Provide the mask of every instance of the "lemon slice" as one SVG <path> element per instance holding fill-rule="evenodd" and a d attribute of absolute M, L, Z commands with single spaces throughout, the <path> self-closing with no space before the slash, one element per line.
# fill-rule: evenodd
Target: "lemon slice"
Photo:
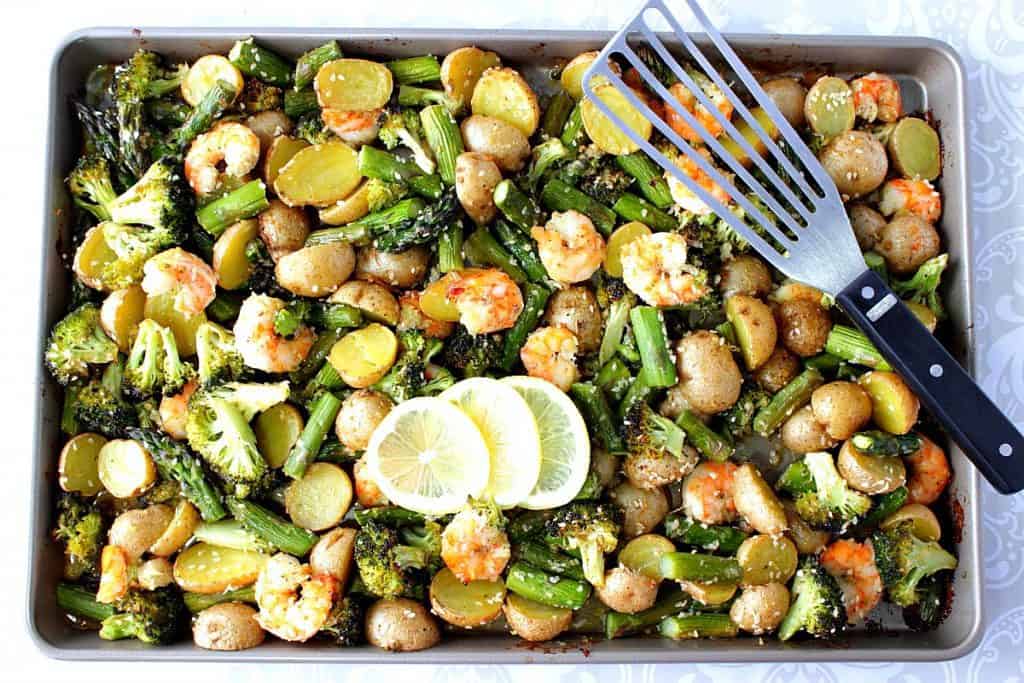
<path fill-rule="evenodd" d="M 487 486 L 490 472 L 490 459 L 487 445 L 473 420 L 448 401 L 433 397 L 419 397 L 401 403 L 389 413 L 373 432 L 365 454 L 367 471 L 386 497 L 403 508 L 429 515 L 440 515 L 455 512 L 462 508 L 470 496 L 478 497 Z"/>
<path fill-rule="evenodd" d="M 540 435 L 530 407 L 516 390 L 494 379 L 484 378 L 473 378 L 459 382 L 441 394 L 439 398 L 450 401 L 470 417 L 479 429 L 490 451 L 490 477 L 486 492 L 501 508 L 510 508 L 516 506 L 529 496 L 537 483 L 541 469 L 541 446 Z"/>
<path fill-rule="evenodd" d="M 546 380 L 524 376 L 510 376 L 499 380 L 517 391 L 525 400 L 532 412 L 540 434 L 541 446 L 541 471 L 536 485 L 528 497 L 518 505 L 528 509 L 547 509 L 557 507 L 569 502 L 578 494 L 586 479 L 590 464 L 590 440 L 582 415 L 568 396 Z"/>

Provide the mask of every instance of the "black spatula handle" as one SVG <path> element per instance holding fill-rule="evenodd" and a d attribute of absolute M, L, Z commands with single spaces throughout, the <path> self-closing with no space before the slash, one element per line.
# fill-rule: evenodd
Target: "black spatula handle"
<path fill-rule="evenodd" d="M 956 361 L 889 288 L 877 274 L 868 270 L 838 294 L 837 300 L 900 375 L 905 379 L 927 409 L 942 425 L 947 432 L 990 483 L 1004 495 L 1024 490 L 1024 437 Z"/>

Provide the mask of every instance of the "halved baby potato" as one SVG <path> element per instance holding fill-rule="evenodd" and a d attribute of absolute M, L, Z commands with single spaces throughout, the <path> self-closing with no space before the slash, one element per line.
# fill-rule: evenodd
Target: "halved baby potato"
<path fill-rule="evenodd" d="M 427 316 L 435 320 L 450 322 L 458 322 L 460 318 L 460 313 L 455 303 L 448 295 L 448 289 L 453 280 L 459 277 L 457 273 L 445 275 L 432 283 L 422 292 L 419 298 L 419 309 Z"/>
<path fill-rule="evenodd" d="M 339 466 L 330 463 L 316 462 L 310 465 L 301 479 L 293 481 L 288 487 L 285 494 L 285 508 L 293 522 L 301 527 L 315 531 L 321 531 L 335 526 L 340 522 L 351 505 L 353 492 L 351 479 Z"/>
<path fill-rule="evenodd" d="M 748 370 L 755 370 L 765 363 L 774 351 L 778 337 L 775 319 L 771 310 L 767 305 L 757 298 L 742 294 L 736 294 L 726 300 L 725 309 L 726 317 L 733 326 L 746 365 Z"/>
<path fill-rule="evenodd" d="M 140 322 L 144 319 L 144 310 L 146 299 L 146 295 L 140 286 L 135 285 L 112 292 L 108 295 L 101 306 L 100 315 L 100 323 L 104 331 L 117 345 L 119 350 L 124 353 L 128 353 Z"/>
<path fill-rule="evenodd" d="M 189 69 L 181 85 L 182 98 L 192 107 L 197 106 L 218 81 L 223 81 L 233 87 L 237 96 L 244 89 L 244 78 L 241 72 L 225 57 L 221 55 L 206 55 L 197 60 Z"/>
<path fill-rule="evenodd" d="M 505 584 L 500 581 L 475 580 L 463 585 L 449 568 L 444 568 L 435 575 L 431 583 L 429 592 L 432 610 L 448 623 L 465 628 L 479 627 L 492 621 L 501 613 L 506 593 Z"/>
<path fill-rule="evenodd" d="M 299 138 L 294 138 L 286 135 L 282 135 L 275 138 L 266 151 L 261 168 L 264 181 L 268 186 L 273 187 L 281 169 L 300 151 L 310 146 L 308 142 Z"/>
<path fill-rule="evenodd" d="M 464 106 L 470 102 L 477 83 L 483 73 L 489 69 L 498 67 L 502 64 L 500 58 L 496 53 L 482 50 L 476 47 L 470 46 L 454 50 L 446 56 L 441 65 L 441 81 L 447 94 Z"/>
<path fill-rule="evenodd" d="M 339 139 L 299 150 L 281 169 L 274 183 L 274 190 L 285 204 L 292 206 L 310 205 L 324 207 L 347 197 L 363 179 L 358 167 L 358 154 L 350 147 Z"/>
<path fill-rule="evenodd" d="M 393 82 L 391 71 L 383 64 L 363 59 L 344 58 L 328 62 L 321 67 L 314 80 L 314 86 L 320 106 L 325 109 L 362 112 L 377 109 L 386 105 L 392 94 Z"/>
<path fill-rule="evenodd" d="M 591 99 L 585 99 L 582 106 L 582 119 L 587 134 L 602 151 L 616 155 L 632 153 L 639 148 L 619 127 L 600 111 Z M 653 128 L 651 123 L 611 82 L 596 86 L 594 94 L 633 131 L 645 140 L 650 138 Z"/>
<path fill-rule="evenodd" d="M 527 599 L 513 593 L 509 593 L 504 606 L 504 613 L 511 630 L 514 634 L 527 641 L 536 642 L 551 640 L 569 628 L 572 622 L 573 610 L 553 607 Z"/>
<path fill-rule="evenodd" d="M 373 323 L 365 327 L 347 334 L 333 346 L 329 354 L 328 360 L 348 385 L 355 388 L 367 388 L 383 377 L 394 363 L 397 352 L 397 339 L 390 329 L 378 323 Z"/>
<path fill-rule="evenodd" d="M 617 228 L 609 237 L 604 262 L 604 267 L 606 272 L 613 277 L 622 277 L 621 253 L 626 245 L 644 236 L 652 234 L 650 228 L 642 222 L 632 221 Z"/>
<path fill-rule="evenodd" d="M 151 554 L 161 557 L 170 557 L 184 546 L 192 537 L 194 531 L 201 521 L 200 515 L 196 507 L 189 501 L 182 499 L 178 503 L 168 524 L 161 535 L 156 539 L 148 549 Z"/>
<path fill-rule="evenodd" d="M 150 455 L 138 441 L 127 439 L 118 439 L 106 442 L 97 455 L 97 466 L 98 476 L 104 487 L 116 498 L 130 498 L 138 495 L 150 487 L 156 480 L 157 474 L 155 465 Z"/>
<path fill-rule="evenodd" d="M 346 197 L 329 206 L 322 208 L 318 211 L 318 217 L 321 223 L 333 226 L 345 225 L 364 217 L 369 213 L 369 197 L 373 187 L 368 181 L 363 181 L 356 189 Z"/>
<path fill-rule="evenodd" d="M 99 453 L 108 440 L 104 437 L 94 433 L 81 433 L 70 439 L 61 450 L 58 467 L 58 479 L 61 490 L 78 493 L 85 496 L 94 496 L 104 489 L 99 477 L 98 466 Z"/>
<path fill-rule="evenodd" d="M 490 116 L 504 121 L 518 128 L 526 137 L 530 137 L 537 128 L 540 117 L 540 110 L 536 94 L 518 72 L 510 68 L 491 68 L 482 74 L 472 92 L 471 107 L 473 115 Z"/>
<path fill-rule="evenodd" d="M 233 549 L 200 542 L 191 546 L 179 554 L 174 564 L 174 580 L 183 590 L 206 594 L 213 594 L 250 585 L 255 582 L 269 556 L 257 552 Z"/>
<path fill-rule="evenodd" d="M 400 313 L 400 307 L 395 297 L 388 288 L 378 283 L 359 280 L 349 280 L 338 288 L 327 300 L 331 303 L 343 303 L 355 307 L 369 320 L 393 326 L 398 324 Z"/>
<path fill-rule="evenodd" d="M 582 84 L 582 80 L 586 71 L 596 59 L 599 51 L 588 51 L 575 56 L 563 69 L 560 78 L 561 86 L 577 101 L 583 99 L 584 95 Z M 621 70 L 616 63 L 609 61 L 611 69 L 617 74 L 621 74 Z"/>
<path fill-rule="evenodd" d="M 292 448 L 299 438 L 304 427 L 304 421 L 300 412 L 296 407 L 288 403 L 280 403 L 264 411 L 255 419 L 253 430 L 257 440 L 258 450 L 272 468 L 282 467 Z"/>
<path fill-rule="evenodd" d="M 258 235 L 259 229 L 258 221 L 254 219 L 248 219 L 240 221 L 229 227 L 223 232 L 214 245 L 212 257 L 212 264 L 220 287 L 227 290 L 237 289 L 243 286 L 248 280 L 252 270 L 252 266 L 246 254 L 246 246 Z"/>
<path fill-rule="evenodd" d="M 920 405 L 919 400 L 902 378 L 894 372 L 875 370 L 862 375 L 858 381 L 861 387 L 866 390 L 871 400 L 873 420 L 882 429 L 893 434 L 907 434 L 916 422 Z"/>
<path fill-rule="evenodd" d="M 144 309 L 144 317 L 150 319 L 171 330 L 174 335 L 177 348 L 182 358 L 186 358 L 194 355 L 196 351 L 195 335 L 200 325 L 208 320 L 204 312 L 194 315 L 183 313 L 176 308 L 174 302 L 175 294 L 167 293 L 147 297 Z"/>

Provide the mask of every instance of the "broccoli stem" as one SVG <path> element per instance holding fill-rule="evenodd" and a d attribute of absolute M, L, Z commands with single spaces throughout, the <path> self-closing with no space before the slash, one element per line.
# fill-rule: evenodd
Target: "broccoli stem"
<path fill-rule="evenodd" d="M 884 358 L 871 341 L 865 335 L 855 328 L 837 324 L 833 326 L 826 340 L 825 351 L 844 360 L 879 370 L 892 370 L 891 366 Z"/>
<path fill-rule="evenodd" d="M 331 427 L 341 407 L 342 401 L 329 391 L 323 391 L 313 402 L 307 422 L 298 440 L 293 447 L 283 467 L 284 474 L 294 479 L 298 479 L 302 477 L 310 463 L 314 460 L 327 433 Z"/>
<path fill-rule="evenodd" d="M 753 421 L 754 431 L 763 436 L 767 436 L 774 432 L 796 409 L 806 404 L 810 399 L 810 394 L 824 382 L 822 375 L 816 369 L 808 368 L 775 394 L 768 405 L 759 410 Z"/>
<path fill-rule="evenodd" d="M 608 236 L 616 225 L 616 214 L 613 210 L 586 194 L 557 178 L 553 178 L 544 185 L 541 191 L 540 198 L 541 203 L 548 209 L 552 211 L 562 211 L 575 210 L 588 216 L 595 226 L 603 235 Z"/>
<path fill-rule="evenodd" d="M 810 470 L 803 460 L 797 460 L 788 465 L 776 481 L 775 485 L 778 490 L 785 492 L 795 497 L 816 491 L 816 485 Z"/>
<path fill-rule="evenodd" d="M 247 183 L 226 195 L 208 204 L 197 211 L 196 216 L 198 222 L 209 234 L 218 238 L 227 228 L 241 220 L 253 217 L 269 207 L 269 202 L 266 196 L 266 186 L 261 180 L 255 180 Z"/>
<path fill-rule="evenodd" d="M 545 544 L 534 541 L 529 541 L 514 547 L 514 557 L 547 573 L 562 576 L 579 581 L 585 581 L 582 565 L 578 559 L 552 550 Z"/>
<path fill-rule="evenodd" d="M 162 478 L 177 481 L 181 484 L 183 496 L 195 505 L 204 521 L 210 522 L 219 520 L 225 517 L 227 513 L 223 506 L 220 492 L 208 479 L 199 461 L 184 444 L 177 442 L 158 432 L 147 429 L 130 428 L 126 431 L 129 437 L 140 442 L 150 454 Z"/>
<path fill-rule="evenodd" d="M 635 634 L 656 626 L 664 619 L 675 615 L 679 615 L 691 607 L 693 601 L 684 591 L 676 589 L 671 592 L 649 609 L 633 614 L 628 614 L 612 611 L 605 616 L 605 636 L 608 640 Z"/>
<path fill-rule="evenodd" d="M 211 128 L 215 120 L 231 105 L 238 93 L 231 85 L 223 81 L 218 82 L 207 92 L 197 106 L 193 109 L 184 123 L 170 135 L 167 143 L 168 148 L 157 155 L 178 154 L 197 137 Z"/>
<path fill-rule="evenodd" d="M 610 304 L 606 318 L 604 332 L 598 354 L 599 363 L 604 364 L 609 362 L 614 356 L 621 341 L 630 317 L 630 311 L 634 303 L 631 296 L 625 295 Z"/>
<path fill-rule="evenodd" d="M 574 383 L 570 389 L 570 393 L 580 411 L 585 417 L 592 434 L 605 450 L 611 452 L 621 452 L 625 451 L 625 445 L 617 428 L 603 391 L 597 386 L 588 382 Z"/>
<path fill-rule="evenodd" d="M 551 99 L 543 115 L 540 126 L 542 133 L 549 138 L 556 138 L 560 136 L 575 105 L 573 98 L 564 90 L 559 90 Z"/>
<path fill-rule="evenodd" d="M 735 553 L 749 535 L 736 527 L 721 525 L 706 525 L 695 521 L 681 514 L 669 514 L 665 520 L 665 533 L 667 537 L 683 545 L 696 547 L 708 551 L 731 555 Z"/>
<path fill-rule="evenodd" d="M 645 373 L 641 371 L 632 382 L 619 404 L 618 413 L 620 420 L 624 420 L 632 407 L 638 402 L 646 401 L 654 391 L 646 379 Z"/>
<path fill-rule="evenodd" d="M 535 249 L 534 244 L 526 235 L 504 220 L 499 219 L 493 222 L 493 226 L 499 240 L 512 255 L 521 267 L 530 281 L 537 283 L 546 282 L 548 274 Z"/>
<path fill-rule="evenodd" d="M 299 91 L 312 84 L 317 73 L 324 64 L 343 57 L 342 50 L 335 39 L 302 54 L 296 62 L 293 78 L 295 91 Z"/>
<path fill-rule="evenodd" d="M 290 373 L 289 379 L 294 384 L 302 384 L 314 376 L 326 361 L 330 351 L 340 338 L 342 334 L 336 330 L 329 329 L 318 335 L 309 353 L 296 370 Z"/>
<path fill-rule="evenodd" d="M 577 609 L 581 608 L 589 597 L 591 592 L 591 587 L 587 582 L 551 574 L 518 560 L 509 568 L 506 580 L 507 589 L 521 596 L 539 603 L 558 608 Z"/>
<path fill-rule="evenodd" d="M 438 244 L 438 269 L 443 273 L 461 270 L 464 266 L 462 250 L 464 238 L 462 221 L 456 221 L 442 232 Z"/>
<path fill-rule="evenodd" d="M 917 452 L 922 447 L 923 441 L 919 435 L 912 433 L 901 435 L 889 434 L 879 430 L 868 431 L 855 433 L 851 438 L 853 446 L 860 452 L 866 454 L 884 456 L 907 456 Z"/>
<path fill-rule="evenodd" d="M 864 260 L 869 269 L 873 271 L 881 277 L 884 282 L 889 283 L 889 277 L 887 267 L 884 258 L 876 252 L 872 251 L 863 253 Z"/>
<path fill-rule="evenodd" d="M 521 513 L 510 521 L 506 528 L 506 532 L 513 544 L 522 543 L 536 538 L 545 533 L 547 523 L 553 513 L 549 510 L 535 510 Z"/>
<path fill-rule="evenodd" d="M 643 373 L 650 387 L 659 388 L 669 387 L 677 384 L 678 378 L 675 365 L 670 354 L 667 336 L 662 315 L 659 309 L 651 306 L 636 306 L 630 310 L 630 319 L 640 356 Z"/>
<path fill-rule="evenodd" d="M 255 604 L 256 600 L 253 586 L 212 594 L 208 594 L 192 592 L 183 592 L 183 598 L 184 604 L 191 614 L 196 614 L 215 605 L 227 602 L 242 602 Z"/>
<path fill-rule="evenodd" d="M 457 157 L 464 151 L 463 137 L 451 112 L 442 105 L 432 105 L 421 109 L 420 117 L 427 144 L 434 154 L 437 164 L 437 170 L 443 182 L 448 185 L 455 185 L 455 166 Z"/>
<path fill-rule="evenodd" d="M 464 253 L 469 260 L 478 265 L 486 265 L 499 268 L 508 274 L 511 279 L 518 284 L 526 283 L 528 279 L 527 275 L 518 265 L 512 255 L 501 246 L 484 226 L 480 226 L 464 241 Z"/>
<path fill-rule="evenodd" d="M 690 410 L 684 410 L 677 419 L 676 423 L 686 434 L 687 438 L 704 457 L 717 462 L 727 461 L 732 453 L 733 449 L 727 441 L 698 418 Z"/>
<path fill-rule="evenodd" d="M 660 562 L 661 573 L 666 579 L 675 580 L 683 580 L 703 582 L 724 582 L 739 581 L 742 577 L 742 570 L 736 559 L 729 557 L 721 557 L 707 554 L 683 552 L 673 552 L 662 555 Z"/>
<path fill-rule="evenodd" d="M 266 83 L 281 87 L 292 84 L 293 69 L 289 63 L 276 53 L 256 44 L 254 38 L 250 37 L 236 42 L 228 53 L 228 59 L 245 75 L 256 78 Z"/>
<path fill-rule="evenodd" d="M 577 150 L 585 134 L 583 126 L 582 111 L 582 101 L 576 103 L 565 122 L 561 135 L 561 142 L 568 148 L 573 151 Z"/>
<path fill-rule="evenodd" d="M 735 637 L 738 633 L 738 627 L 727 614 L 709 613 L 711 614 L 702 614 L 680 615 L 667 617 L 661 621 L 658 628 L 660 635 L 675 640 L 703 638 L 728 638 Z"/>
<path fill-rule="evenodd" d="M 318 540 L 316 534 L 291 523 L 263 507 L 251 501 L 233 498 L 227 498 L 227 505 L 236 519 L 248 530 L 272 545 L 279 550 L 301 558 L 309 552 Z"/>
<path fill-rule="evenodd" d="M 346 242 L 361 246 L 367 245 L 377 233 L 415 218 L 425 207 L 423 200 L 418 198 L 410 198 L 402 200 L 387 208 L 367 215 L 358 220 L 343 226 L 318 230 L 310 233 L 305 242 L 306 246 Z"/>
<path fill-rule="evenodd" d="M 420 513 L 396 506 L 382 506 L 371 508 L 365 508 L 354 511 L 354 516 L 357 523 L 362 526 L 370 522 L 377 522 L 390 527 L 424 524 L 426 517 Z"/>
<path fill-rule="evenodd" d="M 649 202 L 629 192 L 623 192 L 612 206 L 613 211 L 627 221 L 637 221 L 646 225 L 655 231 L 671 231 L 678 227 L 678 221 L 669 214 L 659 209 Z"/>
<path fill-rule="evenodd" d="M 518 188 L 511 180 L 505 179 L 498 183 L 493 194 L 495 204 L 505 217 L 519 228 L 527 232 L 534 226 L 542 223 L 542 215 L 540 209 L 532 199 Z"/>
<path fill-rule="evenodd" d="M 116 611 L 114 606 L 97 602 L 95 594 L 81 586 L 64 582 L 57 584 L 56 593 L 56 601 L 59 608 L 65 612 L 77 617 L 100 621 L 107 619 L 114 615 Z"/>
<path fill-rule="evenodd" d="M 886 519 L 905 505 L 909 495 L 908 490 L 904 485 L 890 492 L 874 498 L 872 507 L 864 517 L 855 524 L 851 531 L 852 535 L 864 535 L 874 530 Z"/>
<path fill-rule="evenodd" d="M 601 367 L 594 381 L 600 388 L 616 402 L 620 401 L 628 389 L 632 377 L 627 366 L 621 359 L 614 357 Z"/>
<path fill-rule="evenodd" d="M 315 92 L 311 87 L 303 90 L 285 90 L 283 98 L 283 109 L 286 115 L 293 119 L 297 119 L 305 115 L 318 110 L 319 106 L 318 100 Z"/>
<path fill-rule="evenodd" d="M 508 332 L 505 337 L 498 366 L 506 372 L 510 371 L 515 364 L 519 357 L 519 353 L 528 336 L 538 324 L 551 293 L 547 288 L 533 283 L 526 283 L 523 288 L 524 292 L 524 307 L 512 328 Z"/>
<path fill-rule="evenodd" d="M 397 97 L 398 104 L 407 107 L 422 107 L 436 104 L 444 106 L 453 115 L 458 114 L 462 107 L 461 103 L 451 98 L 443 91 L 420 87 L 408 84 L 400 84 Z"/>
<path fill-rule="evenodd" d="M 658 209 L 663 210 L 670 208 L 674 203 L 662 169 L 643 152 L 638 151 L 628 154 L 615 156 L 615 162 L 622 170 L 635 179 L 638 187 L 648 202 Z"/>
<path fill-rule="evenodd" d="M 414 84 L 439 81 L 441 76 L 441 67 L 436 57 L 431 54 L 394 60 L 384 64 L 391 71 L 394 79 L 400 85 Z"/>

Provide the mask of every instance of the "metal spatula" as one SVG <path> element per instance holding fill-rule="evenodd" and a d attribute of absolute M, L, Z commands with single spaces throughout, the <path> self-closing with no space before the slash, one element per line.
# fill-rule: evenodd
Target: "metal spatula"
<path fill-rule="evenodd" d="M 877 274 L 867 268 L 853 234 L 842 200 L 831 178 L 694 0 L 683 0 L 736 79 L 767 114 L 787 144 L 789 156 L 776 144 L 736 93 L 686 33 L 661 0 L 648 0 L 603 49 L 583 78 L 584 93 L 630 139 L 685 186 L 785 275 L 829 292 L 904 379 L 991 484 L 1005 495 L 1024 489 L 1024 437 Z M 598 82 L 609 82 L 668 139 L 732 199 L 760 229 L 756 230 L 686 174 L 616 115 L 593 91 Z M 740 189 L 648 107 L 608 64 L 611 56 L 622 57 L 634 67 L 649 87 L 688 124 L 747 188 L 770 208 L 777 222 L 770 219 Z M 687 111 L 650 70 L 631 45 L 643 42 L 656 54 L 744 152 L 761 173 L 767 185 L 759 180 Z M 735 115 L 751 127 L 766 150 L 764 159 L 720 111 L 663 44 L 648 21 L 664 20 L 694 64 L 724 93 L 734 107 Z M 782 181 L 778 167 L 793 185 Z M 776 197 L 784 197 L 788 209 Z"/>

